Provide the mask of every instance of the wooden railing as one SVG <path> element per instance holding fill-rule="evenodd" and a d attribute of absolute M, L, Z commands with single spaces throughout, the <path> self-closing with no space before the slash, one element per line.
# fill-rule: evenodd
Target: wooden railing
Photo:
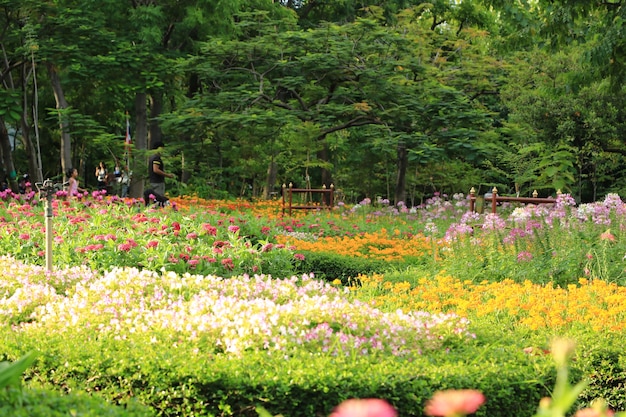
<path fill-rule="evenodd" d="M 286 212 L 291 216 L 293 210 L 316 210 L 325 209 L 332 210 L 334 203 L 334 185 L 331 184 L 329 189 L 324 185 L 322 189 L 307 189 L 293 188 L 293 184 L 291 182 L 288 188 L 284 183 L 282 187 L 282 210 L 283 216 Z M 293 198 L 294 194 L 303 195 L 307 201 L 302 205 L 294 205 Z M 321 201 L 317 204 L 312 201 L 314 193 L 316 196 L 317 194 L 321 195 Z"/>
<path fill-rule="evenodd" d="M 497 205 L 500 202 L 517 202 L 527 204 L 553 204 L 557 202 L 557 198 L 539 198 L 536 189 L 533 193 L 533 197 L 515 197 L 499 196 L 497 188 L 495 187 L 491 191 L 491 196 L 483 198 L 485 203 L 490 202 L 491 204 L 491 213 L 495 214 Z M 476 201 L 481 197 L 476 197 L 476 190 L 472 187 L 469 194 L 470 195 L 469 210 L 470 212 L 474 212 L 476 208 Z M 557 196 L 561 194 L 560 190 L 557 191 Z"/>

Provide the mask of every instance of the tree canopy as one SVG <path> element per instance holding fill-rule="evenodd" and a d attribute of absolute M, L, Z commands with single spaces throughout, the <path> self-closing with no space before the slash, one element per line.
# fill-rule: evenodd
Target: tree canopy
<path fill-rule="evenodd" d="M 87 186 L 94 186 L 93 169 L 100 160 L 113 164 L 128 160 L 135 175 L 130 195 L 141 196 L 150 142 L 166 141 L 168 164 L 177 176 L 169 192 L 193 192 L 206 197 L 242 196 L 271 198 L 286 183 L 315 187 L 334 185 L 350 200 L 379 197 L 416 204 L 435 192 L 467 192 L 472 186 L 486 192 L 496 185 L 502 193 L 554 195 L 558 188 L 588 202 L 606 193 L 626 191 L 622 173 L 626 148 L 622 131 L 626 50 L 621 32 L 624 11 L 619 3 L 571 0 L 550 1 L 450 0 L 365 0 L 241 0 L 226 2 L 215 0 L 104 0 L 96 4 L 82 0 L 0 0 L 0 45 L 3 55 L 0 77 L 0 177 L 15 190 L 19 174 L 29 173 L 32 179 L 61 178 L 68 167 L 77 167 Z M 124 144 L 127 117 L 133 135 L 130 151 Z"/>

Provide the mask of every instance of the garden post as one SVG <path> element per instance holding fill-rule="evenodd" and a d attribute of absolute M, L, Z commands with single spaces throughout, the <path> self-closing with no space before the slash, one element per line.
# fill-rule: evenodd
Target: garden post
<path fill-rule="evenodd" d="M 491 195 L 492 203 L 492 213 L 495 214 L 496 214 L 497 199 L 497 195 L 498 191 L 496 187 L 494 185 L 494 188 L 492 190 L 492 197 Z"/>
<path fill-rule="evenodd" d="M 52 223 L 53 213 L 52 203 L 55 187 L 53 183 L 49 180 L 45 180 L 40 190 L 43 194 L 45 198 L 45 225 L 46 245 L 45 243 L 46 255 L 45 253 L 47 271 L 52 271 L 52 253 L 53 231 Z"/>

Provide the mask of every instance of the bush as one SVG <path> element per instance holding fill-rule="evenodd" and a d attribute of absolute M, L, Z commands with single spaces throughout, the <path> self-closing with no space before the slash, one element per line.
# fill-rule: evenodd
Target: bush
<path fill-rule="evenodd" d="M 245 352 L 241 357 L 201 353 L 183 344 L 155 345 L 146 340 L 106 342 L 75 336 L 71 343 L 63 338 L 52 337 L 45 340 L 32 341 L 22 340 L 11 342 L 7 339 L 0 343 L 2 351 L 21 349 L 36 344 L 45 349 L 32 374 L 38 384 L 68 387 L 75 391 L 97 392 L 109 401 L 123 404 L 138 401 L 152 408 L 160 416 L 188 416 L 235 415 L 257 417 L 254 408 L 261 405 L 273 415 L 312 417 L 329 414 L 334 406 L 348 398 L 384 398 L 394 405 L 401 416 L 421 416 L 425 402 L 437 390 L 453 388 L 474 388 L 482 391 L 489 401 L 476 415 L 494 417 L 514 415 L 518 417 L 533 416 L 540 398 L 548 394 L 547 387 L 553 386 L 554 376 L 550 358 L 545 356 L 529 357 L 517 346 L 492 344 L 486 347 L 471 341 L 447 351 L 442 350 L 409 360 L 384 356 L 337 356 L 318 354 L 296 353 L 290 356 L 270 355 L 264 352 Z M 59 410 L 64 403 L 60 400 Z"/>
<path fill-rule="evenodd" d="M 401 266 L 400 262 L 395 263 L 378 259 L 371 259 L 355 257 L 349 257 L 342 255 L 326 252 L 307 252 L 301 252 L 306 258 L 298 264 L 296 268 L 298 273 L 313 273 L 316 278 L 331 281 L 338 279 L 345 284 L 360 275 L 385 272 Z"/>
<path fill-rule="evenodd" d="M 0 402 L 0 415 L 15 417 L 65 417 L 69 416 L 82 417 L 147 417 L 155 415 L 153 410 L 135 403 L 126 407 L 121 407 L 110 404 L 100 398 L 90 396 L 86 394 L 76 394 L 64 395 L 53 390 L 41 389 L 29 389 L 23 391 L 20 400 L 16 402 Z"/>

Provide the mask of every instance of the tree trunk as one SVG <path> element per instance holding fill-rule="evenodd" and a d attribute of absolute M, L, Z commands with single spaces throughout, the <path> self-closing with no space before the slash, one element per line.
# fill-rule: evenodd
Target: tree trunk
<path fill-rule="evenodd" d="M 28 95 L 24 93 L 22 96 L 23 104 L 20 123 L 21 127 L 21 140 L 24 147 L 27 158 L 31 182 L 36 183 L 43 183 L 43 176 L 40 155 L 31 138 L 31 127 L 28 123 L 29 108 Z M 34 123 L 37 123 L 38 111 L 38 106 L 37 99 L 38 95 L 36 90 L 37 86 L 35 81 L 35 97 L 33 107 L 33 117 Z M 26 67 L 24 67 L 22 76 L 23 82 L 22 88 L 23 92 L 27 91 L 28 87 L 27 83 L 28 77 L 26 73 Z M 33 68 L 33 79 L 36 75 Z"/>
<path fill-rule="evenodd" d="M 277 172 L 278 168 L 273 156 L 272 155 L 272 159 L 268 166 L 265 184 L 263 192 L 263 198 L 267 200 L 272 198 L 273 196 L 272 192 L 274 191 L 274 187 L 276 183 L 277 177 Z"/>
<path fill-rule="evenodd" d="M 135 109 L 136 125 L 134 137 L 134 147 L 137 151 L 146 150 L 147 148 L 148 125 L 147 118 L 147 97 L 146 93 L 137 93 L 135 100 Z M 132 158 L 130 169 L 133 173 L 131 184 L 129 188 L 129 196 L 133 198 L 139 198 L 143 197 L 144 185 L 144 177 L 141 173 L 146 173 L 147 159 L 138 155 L 144 154 L 141 152 L 137 152 L 137 155 Z"/>
<path fill-rule="evenodd" d="M 32 143 L 30 132 L 30 127 L 24 114 L 22 115 L 21 122 L 21 127 L 22 131 L 21 140 L 24 147 L 28 162 L 29 174 L 32 182 L 43 183 L 42 173 L 39 167 L 38 153 L 33 142 Z"/>
<path fill-rule="evenodd" d="M 13 163 L 12 156 L 11 145 L 7 129 L 4 120 L 0 117 L 0 145 L 5 172 L 9 173 L 8 183 L 10 187 L 14 192 L 18 192 L 18 187 L 16 179 L 15 171 L 15 167 Z"/>
<path fill-rule="evenodd" d="M 163 108 L 163 93 L 155 93 L 150 95 L 150 117 L 149 121 L 148 144 L 150 145 L 159 141 L 162 141 L 162 132 L 159 124 L 157 118 L 161 115 Z M 152 148 L 150 146 L 148 149 Z"/>
<path fill-rule="evenodd" d="M 321 168 L 321 179 L 322 185 L 324 185 L 328 188 L 333 184 L 333 180 L 331 171 L 325 168 Z M 318 159 L 324 162 L 328 162 L 330 158 L 327 146 L 325 143 L 323 147 L 317 154 Z"/>
<path fill-rule="evenodd" d="M 69 131 L 69 123 L 66 117 L 60 113 L 69 107 L 65 97 L 58 73 L 52 63 L 47 63 L 47 68 L 55 98 L 57 111 L 59 109 L 59 122 L 61 133 L 61 164 L 62 172 L 66 172 L 72 166 L 71 157 L 71 137 Z"/>
<path fill-rule="evenodd" d="M 406 144 L 400 142 L 397 149 L 397 178 L 395 191 L 394 202 L 397 205 L 399 201 L 406 202 L 406 174 L 408 166 L 408 154 Z"/>

